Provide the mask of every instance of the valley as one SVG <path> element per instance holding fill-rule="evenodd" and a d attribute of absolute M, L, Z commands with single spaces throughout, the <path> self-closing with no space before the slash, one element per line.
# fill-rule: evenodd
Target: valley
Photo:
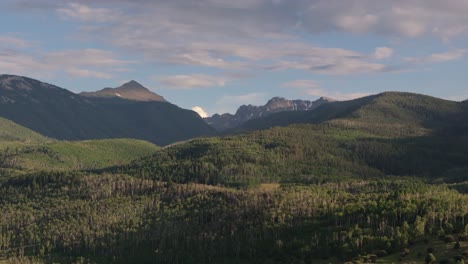
<path fill-rule="evenodd" d="M 163 147 L 143 140 L 121 138 L 65 141 L 58 137 L 46 136 L 7 119 L 0 119 L 0 211 L 0 263 L 423 263 L 427 255 L 426 248 L 433 248 L 436 259 L 450 263 L 467 257 L 468 215 L 468 108 L 466 104 L 412 93 L 388 92 L 352 100 L 327 102 L 309 111 L 283 111 L 252 119 L 217 135 L 195 137 Z M 115 97 L 118 105 L 134 104 Z M 82 98 L 86 105 L 98 102 Z M 159 130 L 152 128 L 152 133 L 159 134 Z M 81 123 L 80 116 L 73 120 Z"/>

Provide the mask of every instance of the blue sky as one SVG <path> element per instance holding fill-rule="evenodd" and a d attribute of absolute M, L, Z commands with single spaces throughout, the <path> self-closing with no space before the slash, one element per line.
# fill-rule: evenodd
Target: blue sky
<path fill-rule="evenodd" d="M 468 0 L 390 0 L 386 1 L 362 0 L 136 0 L 83 0 L 79 1 L 53 0 L 5 0 L 0 3 L 0 73 L 23 75 L 58 85 L 75 92 L 99 90 L 105 87 L 115 87 L 129 80 L 136 80 L 173 103 L 188 109 L 198 106 L 210 115 L 215 113 L 234 112 L 240 104 L 263 104 L 271 97 L 280 96 L 292 99 L 316 99 L 322 96 L 345 100 L 386 91 L 406 91 L 426 94 L 453 100 L 468 99 Z"/>

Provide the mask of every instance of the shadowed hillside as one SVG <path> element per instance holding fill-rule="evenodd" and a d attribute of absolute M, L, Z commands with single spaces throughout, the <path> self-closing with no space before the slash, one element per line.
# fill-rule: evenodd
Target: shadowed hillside
<path fill-rule="evenodd" d="M 75 94 L 67 90 L 31 79 L 23 77 L 7 75 L 0 75 L 0 115 L 17 123 L 49 137 L 64 140 L 102 139 L 109 138 L 133 138 L 147 140 L 159 145 L 163 145 L 204 135 L 211 135 L 214 130 L 210 127 L 193 111 L 185 110 L 167 102 L 151 101 L 141 101 L 122 99 L 118 97 L 86 97 Z"/>

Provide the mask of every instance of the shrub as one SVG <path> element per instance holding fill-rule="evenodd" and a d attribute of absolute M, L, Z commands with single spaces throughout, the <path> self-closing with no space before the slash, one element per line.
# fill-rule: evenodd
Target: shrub
<path fill-rule="evenodd" d="M 449 264 L 456 263 L 451 259 L 443 259 L 439 261 L 439 264 Z"/>
<path fill-rule="evenodd" d="M 440 239 L 446 243 L 448 243 L 455 242 L 455 238 L 451 235 L 446 235 L 444 236 Z"/>
<path fill-rule="evenodd" d="M 375 250 L 375 255 L 377 255 L 379 257 L 383 257 L 389 254 L 388 253 L 386 250 L 377 250 L 376 252 Z"/>

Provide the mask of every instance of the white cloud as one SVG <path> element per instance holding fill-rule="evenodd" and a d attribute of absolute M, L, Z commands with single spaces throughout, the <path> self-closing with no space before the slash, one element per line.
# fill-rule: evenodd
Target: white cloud
<path fill-rule="evenodd" d="M 296 69 L 310 71 L 321 74 L 333 74 L 338 75 L 382 72 L 386 66 L 368 60 L 373 56 L 345 49 L 318 47 L 304 41 L 291 32 L 309 32 L 307 21 L 311 16 L 306 13 L 315 14 L 316 8 L 328 10 L 326 2 L 317 0 L 312 4 L 302 0 L 283 1 L 251 0 L 236 1 L 212 0 L 186 1 L 178 0 L 163 2 L 157 1 L 143 2 L 136 6 L 128 1 L 115 2 L 117 7 L 124 2 L 131 7 L 132 13 L 113 14 L 114 20 L 112 24 L 103 26 L 96 24 L 92 27 L 82 28 L 82 33 L 93 39 L 97 38 L 113 46 L 141 55 L 144 61 L 170 64 L 207 67 L 229 70 L 261 69 L 272 70 Z M 365 14 L 354 14 L 340 19 L 341 13 L 331 17 L 330 24 L 340 23 L 342 30 L 348 30 L 352 32 L 365 32 L 381 19 L 369 12 Z M 321 16 L 313 15 L 319 20 Z M 103 0 L 97 0 L 97 5 Z"/>
<path fill-rule="evenodd" d="M 448 0 L 444 1 L 436 0 L 399 0 L 385 1 L 363 0 L 351 0 L 347 1 L 337 0 L 315 0 L 310 2 L 304 0 L 304 5 L 309 4 L 309 8 L 304 9 L 304 15 L 303 28 L 313 33 L 327 31 L 339 30 L 359 34 L 370 33 L 407 38 L 413 38 L 426 35 L 441 39 L 457 37 L 468 33 L 468 17 L 465 15 L 468 11 L 468 2 L 464 0 Z"/>
<path fill-rule="evenodd" d="M 53 9 L 59 17 L 85 23 L 80 25 L 80 37 L 102 42 L 116 48 L 136 54 L 142 62 L 208 67 L 226 70 L 280 70 L 293 69 L 322 74 L 344 75 L 383 72 L 395 67 L 383 60 L 376 63 L 373 59 L 384 59 L 393 56 L 390 48 L 381 47 L 374 51 L 360 52 L 344 49 L 334 49 L 319 47 L 310 43 L 308 39 L 302 38 L 306 34 L 317 34 L 325 32 L 345 32 L 353 34 L 373 34 L 389 36 L 400 41 L 406 38 L 431 37 L 447 41 L 468 35 L 468 2 L 464 0 L 398 0 L 386 1 L 364 0 L 240 0 L 236 1 L 222 0 L 198 0 L 144 1 L 122 0 L 69 1 L 65 5 L 53 0 L 42 0 L 42 2 L 57 6 Z M 21 3 L 37 4 L 36 0 L 25 0 Z"/>
<path fill-rule="evenodd" d="M 123 69 L 121 67 L 134 62 L 116 59 L 113 53 L 107 51 L 94 49 L 74 50 L 70 50 L 51 52 L 26 52 L 14 50 L 0 50 L 0 72 L 7 73 L 39 77 L 56 75 L 61 74 L 66 74 L 73 77 L 100 78 L 108 79 L 113 77 L 112 72 L 119 72 Z"/>
<path fill-rule="evenodd" d="M 163 86 L 168 87 L 183 89 L 202 88 L 225 86 L 226 82 L 226 79 L 219 77 L 201 74 L 194 74 L 190 75 L 180 75 L 166 76 L 159 79 L 159 81 Z"/>
<path fill-rule="evenodd" d="M 288 82 L 283 84 L 282 86 L 286 87 L 297 88 L 316 88 L 320 87 L 318 83 L 316 81 L 312 80 L 296 80 L 294 81 Z"/>
<path fill-rule="evenodd" d="M 195 107 L 190 108 L 198 114 L 201 116 L 199 117 L 205 118 L 209 116 L 208 114 L 202 107 L 198 106 L 193 106 Z"/>
<path fill-rule="evenodd" d="M 96 71 L 93 71 L 85 69 L 79 69 L 72 68 L 65 71 L 72 76 L 77 77 L 86 77 L 107 79 L 111 79 L 113 77 L 111 74 L 107 73 L 100 72 Z"/>
<path fill-rule="evenodd" d="M 311 96 L 322 97 L 326 97 L 331 98 L 337 100 L 350 100 L 363 97 L 370 95 L 369 93 L 351 93 L 333 92 L 327 91 L 319 88 L 317 89 L 310 89 L 305 91 L 306 94 Z"/>
<path fill-rule="evenodd" d="M 5 73 L 13 74 L 26 75 L 31 76 L 30 72 L 38 75 L 44 74 L 49 76 L 53 66 L 45 64 L 41 62 L 37 59 L 29 55 L 13 51 L 0 51 L 0 72 Z"/>
<path fill-rule="evenodd" d="M 446 62 L 456 60 L 458 60 L 464 57 L 468 52 L 468 50 L 462 49 L 454 49 L 456 50 L 452 50 L 445 52 L 432 54 L 428 56 L 420 58 L 415 58 L 413 57 L 404 59 L 408 62 L 415 64 L 422 64 L 435 63 Z"/>
<path fill-rule="evenodd" d="M 375 49 L 374 57 L 377 59 L 383 59 L 388 58 L 392 56 L 394 51 L 393 50 L 392 48 L 384 47 L 379 47 Z"/>
<path fill-rule="evenodd" d="M 434 62 L 442 62 L 456 60 L 460 59 L 465 56 L 465 55 L 467 52 L 467 50 L 463 49 L 456 49 L 458 50 L 454 50 L 443 53 L 432 54 L 428 59 L 429 61 Z"/>
<path fill-rule="evenodd" d="M 68 5 L 57 9 L 57 13 L 64 19 L 74 19 L 82 21 L 106 22 L 111 21 L 115 19 L 119 16 L 119 13 L 111 9 L 105 8 L 93 8 L 82 4 L 76 3 L 68 3 Z"/>
<path fill-rule="evenodd" d="M 117 22 L 116 27 L 126 31 L 132 27 L 136 30 L 147 25 L 154 25 L 154 29 L 150 30 L 148 39 L 158 32 L 165 35 L 178 34 L 186 34 L 191 31 L 202 38 L 211 35 L 210 41 L 226 38 L 227 44 L 231 35 L 233 39 L 246 38 L 258 38 L 262 36 L 282 35 L 290 31 L 313 33 L 340 31 L 356 34 L 372 33 L 399 37 L 410 38 L 426 35 L 445 40 L 468 34 L 468 2 L 464 0 L 396 0 L 386 1 L 364 0 L 253 0 L 188 0 L 154 1 L 114 0 L 70 1 L 65 5 L 58 4 L 56 0 L 24 0 L 17 4 L 24 9 L 28 6 L 37 6 L 39 1 L 47 7 L 60 5 L 54 9 L 63 18 L 88 22 L 92 21 L 101 22 L 109 21 Z M 167 27 L 172 27 L 174 32 L 165 32 Z M 131 10 L 131 15 L 124 14 L 123 10 Z M 193 38 L 187 43 L 194 43 Z M 107 5 L 113 8 L 102 8 Z"/>

